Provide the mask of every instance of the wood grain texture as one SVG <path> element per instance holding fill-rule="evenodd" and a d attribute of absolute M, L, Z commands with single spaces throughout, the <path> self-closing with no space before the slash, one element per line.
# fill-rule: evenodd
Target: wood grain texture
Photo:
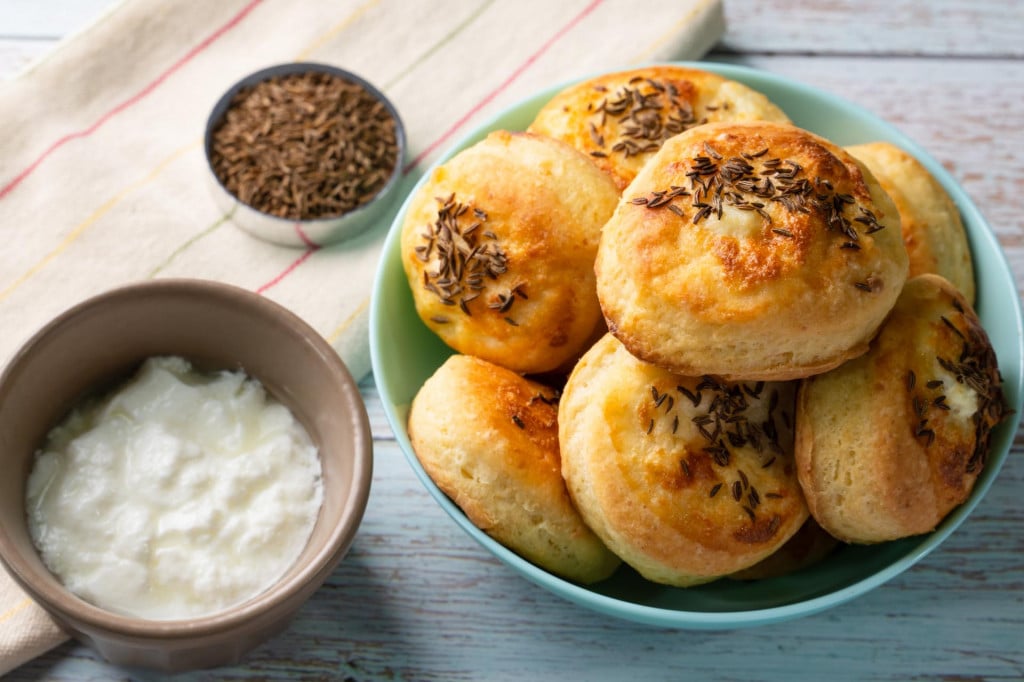
<path fill-rule="evenodd" d="M 728 31 L 721 48 L 740 53 L 763 53 L 823 55 L 875 55 L 887 57 L 930 56 L 967 58 L 1016 57 L 1024 55 L 1024 45 L 1019 28 L 1024 24 L 1024 4 L 1011 0 L 826 0 L 810 2 L 798 0 L 725 0 Z"/>
<path fill-rule="evenodd" d="M 0 81 L 11 78 L 24 70 L 33 62 L 54 49 L 60 39 L 84 28 L 115 6 L 121 0 L 50 0 L 43 2 L 35 0 L 3 0 L 0 4 Z"/>
<path fill-rule="evenodd" d="M 307 679 L 414 680 L 609 679 L 686 680 L 1024 680 L 1024 508 L 1019 502 L 1024 485 L 1024 433 L 1018 428 L 1011 454 L 986 498 L 951 538 L 910 570 L 863 597 L 819 615 L 767 627 L 725 632 L 696 632 L 653 629 L 616 620 L 576 607 L 519 578 L 464 535 L 422 488 L 393 439 L 371 379 L 362 385 L 375 438 L 375 480 L 364 522 L 351 553 L 286 632 L 256 650 L 239 666 L 178 676 L 180 680 Z M 812 3 L 793 0 L 725 0 L 730 30 L 712 59 L 748 65 L 791 77 L 856 102 L 896 125 L 948 168 L 984 213 L 1008 256 L 1020 292 L 1024 290 L 1024 128 L 1020 124 L 1024 94 L 1024 3 L 1007 0 L 922 2 L 915 0 L 833 0 Z M 109 667 L 84 645 L 69 643 L 12 673 L 10 679 L 159 679 L 158 675 Z M 19 41 L 0 41 L 0 74 L 5 47 Z"/>
<path fill-rule="evenodd" d="M 0 36 L 0 81 L 12 77 L 21 72 L 34 61 L 53 49 L 57 41 L 53 39 L 29 39 L 21 37 L 9 38 Z"/>

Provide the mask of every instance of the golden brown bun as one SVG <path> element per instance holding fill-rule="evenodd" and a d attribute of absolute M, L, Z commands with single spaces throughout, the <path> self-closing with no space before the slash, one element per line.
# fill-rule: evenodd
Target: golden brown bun
<path fill-rule="evenodd" d="M 413 449 L 429 476 L 465 513 L 476 526 L 528 560 L 552 572 L 577 582 L 590 583 L 609 577 L 620 562 L 585 525 L 572 503 L 560 474 L 556 392 L 491 363 L 468 356 L 452 355 L 421 388 L 412 404 L 407 424 Z"/>
<path fill-rule="evenodd" d="M 800 387 L 797 409 L 796 455 L 801 483 L 813 515 L 825 530 L 846 542 L 873 543 L 929 532 L 954 508 L 968 497 L 988 455 L 990 429 L 1002 418 L 1004 410 L 995 354 L 978 319 L 957 289 L 939 276 L 926 273 L 909 281 L 869 353 L 828 373 L 805 380 Z"/>
<path fill-rule="evenodd" d="M 646 162 L 666 139 L 687 129 L 707 122 L 753 120 L 789 121 L 785 114 L 762 94 L 742 84 L 705 71 L 677 66 L 653 66 L 603 75 L 567 88 L 554 97 L 538 113 L 528 130 L 563 140 L 591 157 L 597 165 L 611 175 L 620 191 L 628 185 Z"/>
<path fill-rule="evenodd" d="M 930 272 L 942 275 L 961 291 L 972 306 L 975 299 L 975 283 L 970 249 L 958 209 L 942 186 L 917 159 L 893 144 L 886 142 L 874 142 L 845 148 L 867 166 L 894 202 L 901 217 L 902 232 L 909 258 L 909 277 Z"/>
<path fill-rule="evenodd" d="M 601 320 L 592 269 L 601 227 L 613 211 L 619 194 L 610 179 L 583 156 L 564 143 L 544 137 L 499 131 L 438 167 L 412 199 L 404 221 L 401 243 L 402 258 L 419 316 L 441 339 L 459 352 L 474 355 L 522 373 L 547 372 L 579 357 Z"/>
<path fill-rule="evenodd" d="M 793 384 L 723 384 L 712 378 L 682 378 L 634 358 L 613 336 L 607 335 L 584 355 L 567 382 L 559 407 L 559 433 L 563 476 L 582 517 L 611 550 L 651 581 L 678 586 L 701 584 L 753 565 L 778 549 L 804 522 L 808 513 L 798 483 L 792 456 Z"/>
<path fill-rule="evenodd" d="M 819 526 L 813 517 L 809 517 L 796 534 L 774 553 L 751 567 L 728 576 L 733 579 L 746 581 L 772 578 L 790 574 L 816 564 L 831 554 L 841 543 Z"/>
<path fill-rule="evenodd" d="M 609 328 L 635 356 L 687 376 L 712 374 L 735 380 L 786 380 L 823 372 L 863 353 L 901 290 L 908 267 L 895 206 L 871 175 L 848 153 L 818 136 L 784 123 L 707 123 L 668 140 L 625 191 L 615 213 L 603 229 L 596 263 L 598 296 Z"/>

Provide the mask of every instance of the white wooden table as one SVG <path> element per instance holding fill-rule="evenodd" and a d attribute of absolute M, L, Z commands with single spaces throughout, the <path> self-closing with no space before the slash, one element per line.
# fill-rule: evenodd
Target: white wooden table
<path fill-rule="evenodd" d="M 573 606 L 528 583 L 490 557 L 454 525 L 418 483 L 392 438 L 371 378 L 362 384 L 375 435 L 375 478 L 366 518 L 349 556 L 305 608 L 289 630 L 256 650 L 240 666 L 180 676 L 184 679 L 282 678 L 380 680 L 572 679 L 771 679 L 942 680 L 1024 679 L 1024 438 L 1018 427 L 1013 450 L 995 484 L 973 515 L 942 547 L 906 573 L 855 601 L 813 617 L 767 627 L 727 632 L 667 631 L 622 622 Z M 1010 260 L 1020 292 L 1024 274 L 1024 3 L 1019 0 L 835 0 L 826 3 L 789 0 L 725 0 L 729 30 L 709 59 L 749 65 L 794 78 L 856 101 L 898 126 L 944 164 L 961 183 L 991 223 Z M 100 14 L 110 0 L 0 0 L 0 79 L 51 49 L 59 38 Z M 107 666 L 89 648 L 71 642 L 13 672 L 9 679 L 150 679 L 158 676 Z"/>

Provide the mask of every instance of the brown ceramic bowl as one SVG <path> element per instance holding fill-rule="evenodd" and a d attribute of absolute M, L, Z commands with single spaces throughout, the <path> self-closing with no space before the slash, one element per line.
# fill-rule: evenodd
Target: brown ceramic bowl
<path fill-rule="evenodd" d="M 366 412 L 355 383 L 337 354 L 317 332 L 284 308 L 256 294 L 219 283 L 196 280 L 162 280 L 115 289 L 71 308 L 43 328 L 16 354 L 0 378 L 0 522 L 0 558 L 21 587 L 75 637 L 90 644 L 112 663 L 176 670 L 220 665 L 236 661 L 247 651 L 285 627 L 294 614 L 331 573 L 351 545 L 365 509 L 371 481 L 372 444 Z M 49 572 L 37 554 L 27 530 L 24 494 L 35 451 L 50 428 L 86 393 L 110 385 L 127 376 L 148 356 L 182 355 L 202 369 L 243 369 L 288 407 L 304 425 L 319 448 L 323 473 L 323 506 L 309 542 L 293 567 L 270 589 L 241 604 L 210 616 L 161 622 L 130 617 L 103 610 L 73 595 Z"/>

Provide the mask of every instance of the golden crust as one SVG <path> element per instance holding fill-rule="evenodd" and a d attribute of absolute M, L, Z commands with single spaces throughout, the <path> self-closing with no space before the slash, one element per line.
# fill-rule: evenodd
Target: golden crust
<path fill-rule="evenodd" d="M 841 543 L 834 537 L 821 528 L 813 517 L 809 517 L 799 531 L 774 553 L 751 567 L 737 572 L 728 576 L 733 579 L 746 581 L 767 579 L 790 574 L 816 564 L 830 555 Z"/>
<path fill-rule="evenodd" d="M 430 477 L 466 514 L 475 525 L 523 557 L 556 574 L 578 582 L 591 583 L 608 577 L 620 562 L 585 525 L 571 501 L 560 473 L 557 419 L 557 394 L 551 389 L 484 360 L 462 355 L 451 356 L 422 387 L 412 403 L 408 420 L 409 437 L 415 453 Z"/>
<path fill-rule="evenodd" d="M 610 334 L 585 353 L 570 377 L 559 405 L 559 434 L 563 476 L 582 517 L 611 550 L 651 581 L 679 586 L 704 583 L 755 564 L 778 549 L 804 523 L 808 513 L 797 481 L 791 446 L 793 384 L 727 385 L 710 378 L 683 378 L 636 359 Z"/>
<path fill-rule="evenodd" d="M 901 217 L 902 232 L 909 259 L 909 277 L 929 273 L 939 274 L 948 280 L 962 292 L 968 302 L 973 305 L 975 300 L 975 282 L 970 249 L 958 209 L 942 186 L 917 159 L 893 144 L 886 142 L 875 142 L 845 148 L 854 156 L 865 163 L 894 202 Z"/>
<path fill-rule="evenodd" d="M 956 288 L 939 276 L 928 273 L 909 280 L 894 309 L 867 354 L 828 373 L 805 380 L 800 387 L 797 409 L 796 455 L 801 483 L 813 516 L 829 533 L 847 542 L 873 543 L 929 532 L 970 494 L 988 451 L 990 429 L 1002 418 L 1004 409 L 995 354 L 976 315 Z"/>
<path fill-rule="evenodd" d="M 707 122 L 752 120 L 789 121 L 785 114 L 762 94 L 742 84 L 705 71 L 677 66 L 652 66 L 602 75 L 567 88 L 550 100 L 538 113 L 528 131 L 563 140 L 591 157 L 596 164 L 613 178 L 620 191 L 628 185 L 647 161 L 666 139 L 691 127 Z"/>
<path fill-rule="evenodd" d="M 851 156 L 827 140 L 785 123 L 708 123 L 670 139 L 626 189 L 615 212 L 603 230 L 596 263 L 598 297 L 609 328 L 637 357 L 683 375 L 713 374 L 736 380 L 787 380 L 825 371 L 863 353 L 895 300 L 906 279 L 907 259 L 895 207 L 870 173 Z"/>
<path fill-rule="evenodd" d="M 613 183 L 581 154 L 557 140 L 527 134 L 497 131 L 436 169 L 409 204 L 401 238 L 402 259 L 420 318 L 451 347 L 523 373 L 546 372 L 578 358 L 602 320 L 595 292 L 593 265 L 601 227 L 613 211 L 618 195 Z"/>

